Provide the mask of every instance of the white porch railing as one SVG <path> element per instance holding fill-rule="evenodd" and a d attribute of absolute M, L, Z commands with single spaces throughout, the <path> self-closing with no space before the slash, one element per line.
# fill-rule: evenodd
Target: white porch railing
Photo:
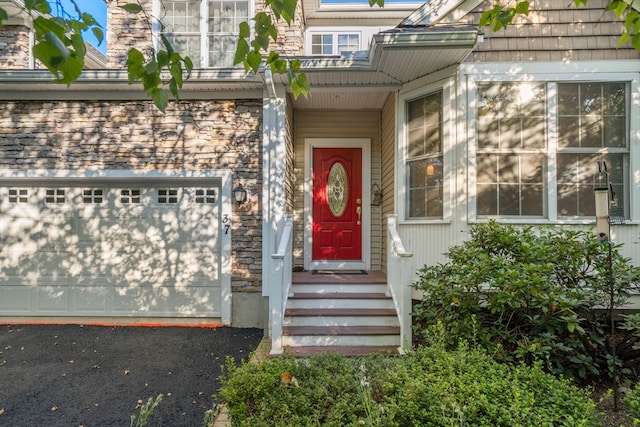
<path fill-rule="evenodd" d="M 276 253 L 272 254 L 274 278 L 271 282 L 275 285 L 269 296 L 269 302 L 271 334 L 271 355 L 279 355 L 283 353 L 282 342 L 282 336 L 284 316 L 285 309 L 290 292 L 292 281 L 292 249 L 293 219 L 293 215 L 284 215 L 283 222 L 283 230 L 278 245 Z"/>
<path fill-rule="evenodd" d="M 387 218 L 388 241 L 387 258 L 387 279 L 389 291 L 392 296 L 399 320 L 401 332 L 401 344 L 398 352 L 404 353 L 412 347 L 412 326 L 411 317 L 412 303 L 411 294 L 412 266 L 413 254 L 406 251 L 402 241 L 397 231 L 397 215 L 391 213 Z"/>

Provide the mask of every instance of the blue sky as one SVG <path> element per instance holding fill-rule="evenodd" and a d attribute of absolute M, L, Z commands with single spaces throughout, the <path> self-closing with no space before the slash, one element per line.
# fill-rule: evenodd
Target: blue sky
<path fill-rule="evenodd" d="M 76 0 L 76 3 L 83 13 L 84 12 L 91 14 L 102 26 L 105 34 L 105 38 L 101 44 L 99 45 L 92 32 L 88 32 L 84 34 L 85 40 L 92 44 L 103 53 L 106 53 L 106 11 L 107 7 L 104 0 Z M 49 0 L 53 15 L 59 15 L 64 12 L 59 9 L 58 4 L 60 4 L 66 13 L 70 14 L 71 16 L 76 17 L 75 9 L 70 0 Z"/>

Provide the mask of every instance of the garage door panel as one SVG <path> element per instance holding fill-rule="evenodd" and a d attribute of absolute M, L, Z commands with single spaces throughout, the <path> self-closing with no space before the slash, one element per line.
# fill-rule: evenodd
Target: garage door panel
<path fill-rule="evenodd" d="M 218 186 L 188 187 L 179 186 L 110 188 L 106 185 L 73 186 L 60 184 L 54 189 L 36 186 L 15 192 L 14 203 L 8 203 L 8 188 L 0 188 L 0 314 L 168 316 L 220 316 L 222 302 L 221 298 L 220 255 Z"/>
<path fill-rule="evenodd" d="M 73 311 L 71 304 L 71 290 L 69 284 L 42 284 L 36 288 L 36 307 L 38 311 L 46 314 L 57 313 L 68 313 Z"/>
<path fill-rule="evenodd" d="M 4 285 L 0 287 L 0 311 L 10 315 L 14 315 L 29 314 L 32 310 L 33 306 L 32 299 L 32 295 L 36 288 L 32 286 L 16 285 Z"/>
<path fill-rule="evenodd" d="M 77 314 L 87 313 L 88 314 L 94 314 L 99 313 L 108 314 L 110 311 L 112 297 L 111 292 L 112 287 L 102 281 L 91 280 L 84 283 L 79 283 L 74 289 L 73 298 L 74 296 L 74 309 Z"/>
<path fill-rule="evenodd" d="M 194 316 L 201 316 L 204 312 L 209 316 L 220 316 L 221 296 L 221 291 L 219 287 L 191 287 L 184 289 L 179 289 L 165 286 L 161 287 L 146 286 L 134 288 L 121 288 L 117 287 L 113 289 L 113 313 L 117 315 L 134 312 L 147 316 L 157 316 L 164 315 L 185 317 Z"/>

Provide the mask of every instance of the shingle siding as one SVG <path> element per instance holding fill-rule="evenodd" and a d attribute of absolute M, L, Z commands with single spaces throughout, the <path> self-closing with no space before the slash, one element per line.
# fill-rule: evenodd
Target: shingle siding
<path fill-rule="evenodd" d="M 613 12 L 604 10 L 608 0 L 590 0 L 587 6 L 575 7 L 564 2 L 531 0 L 529 16 L 517 16 L 512 25 L 503 30 L 492 32 L 487 27 L 483 28 L 485 38 L 465 61 L 470 62 L 540 61 L 595 60 L 617 60 L 640 59 L 640 53 L 627 44 L 618 48 L 618 40 L 624 29 L 624 21 L 617 18 Z M 493 6 L 493 1 L 486 1 L 463 19 L 467 23 L 478 24 L 481 13 Z"/>

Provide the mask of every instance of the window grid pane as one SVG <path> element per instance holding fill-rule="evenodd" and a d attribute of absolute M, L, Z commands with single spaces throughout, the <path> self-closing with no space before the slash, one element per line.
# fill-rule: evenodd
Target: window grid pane
<path fill-rule="evenodd" d="M 29 203 L 29 189 L 25 188 L 12 188 L 8 190 L 8 197 L 9 203 Z"/>
<path fill-rule="evenodd" d="M 66 197 L 65 198 L 66 193 L 65 189 L 45 189 L 45 203 L 50 204 L 61 204 L 65 203 Z"/>
<path fill-rule="evenodd" d="M 333 54 L 333 34 L 313 34 L 312 37 L 312 55 L 329 55 Z"/>
<path fill-rule="evenodd" d="M 355 52 L 359 50 L 359 34 L 338 34 L 338 40 L 337 51 L 340 55 L 344 52 Z"/>
<path fill-rule="evenodd" d="M 622 83 L 563 83 L 558 85 L 558 130 L 560 147 L 593 148 L 616 147 L 623 148 L 627 146 L 626 129 L 626 85 Z"/>
<path fill-rule="evenodd" d="M 489 154 L 477 154 L 477 187 L 478 214 L 482 216 L 500 215 L 505 216 L 527 216 L 540 217 L 544 215 L 544 175 L 545 164 L 544 155 L 538 154 L 508 154 L 493 153 Z"/>

